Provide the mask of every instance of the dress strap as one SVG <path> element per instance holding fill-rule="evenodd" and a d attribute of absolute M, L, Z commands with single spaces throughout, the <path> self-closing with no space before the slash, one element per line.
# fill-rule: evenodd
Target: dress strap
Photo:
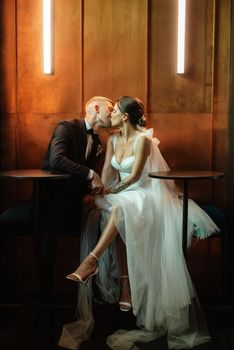
<path fill-rule="evenodd" d="M 133 154 L 135 154 L 135 151 L 137 143 L 139 139 L 139 137 L 143 137 L 141 136 L 145 135 L 145 133 L 139 133 L 141 134 L 137 135 L 133 143 L 133 147 L 132 145 L 133 149 Z"/>
<path fill-rule="evenodd" d="M 116 149 L 117 138 L 119 136 L 116 134 L 114 134 L 112 138 L 112 142 L 114 153 Z"/>

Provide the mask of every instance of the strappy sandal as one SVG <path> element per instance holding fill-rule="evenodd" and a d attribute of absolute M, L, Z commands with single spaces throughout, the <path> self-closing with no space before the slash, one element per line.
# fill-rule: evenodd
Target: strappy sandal
<path fill-rule="evenodd" d="M 121 311 L 126 312 L 130 311 L 132 307 L 132 306 L 131 302 L 125 301 L 120 300 L 119 303 L 119 307 Z M 119 277 L 121 278 L 120 279 L 126 278 L 130 277 L 127 275 L 123 275 Z"/>
<path fill-rule="evenodd" d="M 79 282 L 84 284 L 87 285 L 88 283 L 92 278 L 94 276 L 98 273 L 98 267 L 97 267 L 94 272 L 91 273 L 87 276 L 85 280 L 83 280 L 81 276 L 75 272 L 73 272 L 73 273 L 66 276 L 66 278 L 75 282 Z M 92 252 L 90 252 L 89 255 L 93 256 L 97 261 L 98 263 L 99 258 Z"/>

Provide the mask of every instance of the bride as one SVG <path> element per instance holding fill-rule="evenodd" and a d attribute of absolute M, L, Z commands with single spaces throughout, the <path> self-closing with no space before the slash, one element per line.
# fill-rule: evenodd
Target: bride
<path fill-rule="evenodd" d="M 119 301 L 120 310 L 127 312 L 132 308 L 137 323 L 138 329 L 131 331 L 118 331 L 108 338 L 107 343 L 111 349 L 130 349 L 134 341 L 150 341 L 166 333 L 168 341 L 169 348 L 191 348 L 196 345 L 210 340 L 203 315 L 197 299 L 196 294 L 187 269 L 182 249 L 182 202 L 180 194 L 176 191 L 174 181 L 169 181 L 149 178 L 148 173 L 152 171 L 164 171 L 169 169 L 158 148 L 159 141 L 152 134 L 152 130 L 147 130 L 143 127 L 145 122 L 144 107 L 139 99 L 128 96 L 123 96 L 116 101 L 111 117 L 111 126 L 119 129 L 109 137 L 105 162 L 102 175 L 102 180 L 105 187 L 105 193 L 96 197 L 96 209 L 90 212 L 83 233 L 81 257 L 83 261 L 73 273 L 69 274 L 66 278 L 79 282 L 81 288 L 80 299 L 89 290 L 85 287 L 95 274 L 103 298 L 109 302 Z M 205 238 L 219 230 L 207 214 L 191 200 L 189 200 L 188 221 L 188 246 L 194 234 L 197 238 Z M 90 300 L 85 303 L 84 299 L 79 301 L 80 314 L 86 317 L 88 312 L 84 312 L 85 305 L 90 305 Z M 99 218 L 102 233 L 97 243 Z"/>

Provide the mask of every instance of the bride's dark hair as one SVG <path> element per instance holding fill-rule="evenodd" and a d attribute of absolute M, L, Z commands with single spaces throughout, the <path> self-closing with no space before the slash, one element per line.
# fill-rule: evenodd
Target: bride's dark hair
<path fill-rule="evenodd" d="M 135 125 L 144 126 L 146 125 L 146 119 L 144 115 L 144 106 L 141 100 L 135 97 L 127 96 L 122 96 L 117 100 L 117 104 L 120 111 L 124 114 L 128 114 L 131 125 L 137 126 Z"/>

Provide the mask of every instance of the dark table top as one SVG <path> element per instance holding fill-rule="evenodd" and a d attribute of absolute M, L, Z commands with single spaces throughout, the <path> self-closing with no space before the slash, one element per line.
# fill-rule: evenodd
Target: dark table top
<path fill-rule="evenodd" d="M 180 171 L 164 171 L 154 172 L 148 173 L 149 177 L 163 179 L 217 179 L 223 177 L 224 177 L 225 174 L 221 172 L 211 171 L 191 170 L 186 170 L 182 171 L 178 170 Z"/>
<path fill-rule="evenodd" d="M 39 169 L 16 169 L 14 170 L 10 170 L 0 171 L 0 177 L 10 178 L 15 179 L 65 179 L 70 177 L 70 175 L 68 174 L 62 174 L 52 173 L 51 171 L 47 171 Z"/>

